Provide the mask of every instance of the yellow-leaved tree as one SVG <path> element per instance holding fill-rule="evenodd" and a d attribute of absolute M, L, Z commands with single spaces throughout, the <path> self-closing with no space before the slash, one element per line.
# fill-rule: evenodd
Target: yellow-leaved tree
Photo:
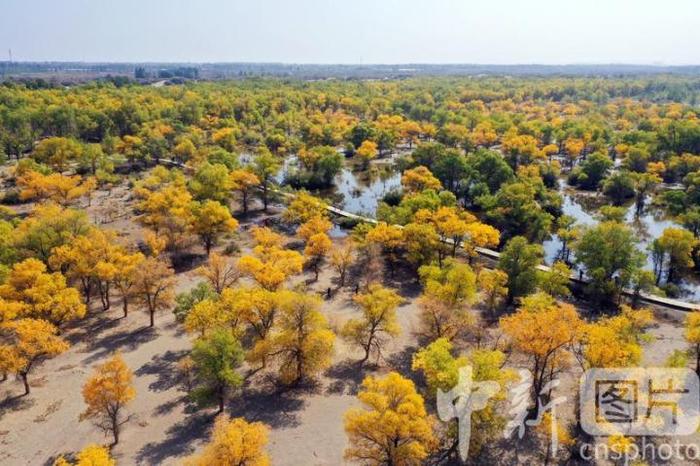
<path fill-rule="evenodd" d="M 318 280 L 319 272 L 319 268 L 332 247 L 332 242 L 328 235 L 324 233 L 316 233 L 308 239 L 304 252 L 307 262 L 312 268 L 315 274 L 315 280 Z"/>
<path fill-rule="evenodd" d="M 235 231 L 238 227 L 238 222 L 232 217 L 228 208 L 217 201 L 208 200 L 201 204 L 197 203 L 193 206 L 192 231 L 199 236 L 205 248 L 207 255 L 210 253 L 212 246 L 216 245 L 217 241 L 221 236 Z"/>
<path fill-rule="evenodd" d="M 271 341 L 271 355 L 280 359 L 280 377 L 283 382 L 289 384 L 297 384 L 305 378 L 310 377 L 327 368 L 331 362 L 333 351 L 335 335 L 329 327 L 327 320 L 320 311 L 321 301 L 317 296 L 296 292 L 288 292 L 280 303 L 280 314 L 278 320 L 278 329 Z"/>
<path fill-rule="evenodd" d="M 233 465 L 246 466 L 270 466 L 270 460 L 265 448 L 268 440 L 269 428 L 264 424 L 260 422 L 249 423 L 242 418 L 228 419 L 225 415 L 220 415 L 215 422 L 210 441 L 204 447 L 200 454 L 187 459 L 184 463 L 188 466 L 229 466 Z"/>
<path fill-rule="evenodd" d="M 485 304 L 490 312 L 494 312 L 495 311 L 500 300 L 506 296 L 508 291 L 507 285 L 508 277 L 506 273 L 497 269 L 492 270 L 482 270 L 479 275 L 478 280 L 479 287 L 484 297 Z"/>
<path fill-rule="evenodd" d="M 381 251 L 387 258 L 390 271 L 393 274 L 395 266 L 399 259 L 399 253 L 404 245 L 404 236 L 401 228 L 395 225 L 391 225 L 384 222 L 380 222 L 370 230 L 367 233 L 365 237 L 365 243 L 370 244 L 375 244 L 381 247 Z"/>
<path fill-rule="evenodd" d="M 89 419 L 106 434 L 111 433 L 113 437 L 113 445 L 118 444 L 121 428 L 130 418 L 124 416 L 124 409 L 129 402 L 133 400 L 136 394 L 132 384 L 133 374 L 118 352 L 110 359 L 97 367 L 94 373 L 85 383 L 82 390 L 83 398 L 87 408 L 80 416 L 80 420 Z"/>
<path fill-rule="evenodd" d="M 174 299 L 174 293 L 175 279 L 173 269 L 166 263 L 156 258 L 150 257 L 142 262 L 136 271 L 135 278 L 135 294 L 139 300 L 145 307 L 149 313 L 150 321 L 150 328 L 155 326 L 154 320 L 156 312 L 167 309 L 172 303 Z"/>
<path fill-rule="evenodd" d="M 444 264 L 443 268 L 433 265 L 419 267 L 419 275 L 424 286 L 424 290 L 418 302 L 421 312 L 422 331 L 432 339 L 445 337 L 451 340 L 465 334 L 472 326 L 474 319 L 468 308 L 476 296 L 476 277 L 470 266 L 450 258 Z"/>
<path fill-rule="evenodd" d="M 97 228 L 91 228 L 87 233 L 76 237 L 69 243 L 55 248 L 49 258 L 49 265 L 56 270 L 62 270 L 72 283 L 78 282 L 82 290 L 86 303 L 90 302 L 94 288 L 99 292 L 104 309 L 109 308 L 109 286 L 118 273 L 117 267 L 123 264 L 116 263 L 117 257 L 126 253 L 125 249 L 117 243 L 116 233 L 109 231 L 104 231 Z"/>
<path fill-rule="evenodd" d="M 192 203 L 192 197 L 183 182 L 174 182 L 154 191 L 143 190 L 143 198 L 137 208 L 144 213 L 139 219 L 141 223 L 149 228 L 160 238 L 164 238 L 166 242 L 166 247 L 172 250 L 178 250 L 188 243 L 190 237 L 189 233 L 193 222 Z M 136 195 L 140 191 L 135 191 Z"/>
<path fill-rule="evenodd" d="M 26 396 L 31 392 L 28 378 L 30 371 L 43 359 L 55 356 L 66 351 L 69 346 L 64 340 L 57 336 L 58 330 L 54 325 L 42 319 L 33 319 L 25 318 L 3 323 L 0 327 L 0 332 L 4 343 L 0 345 L 0 373 L 14 373 L 22 379 Z"/>
<path fill-rule="evenodd" d="M 574 344 L 579 341 L 584 323 L 573 306 L 567 303 L 559 303 L 552 297 L 544 293 L 539 293 L 523 298 L 521 306 L 516 313 L 500 319 L 500 328 L 509 339 L 514 348 L 521 352 L 530 360 L 530 370 L 533 375 L 532 390 L 532 400 L 537 399 L 545 384 L 557 376 L 568 364 Z"/>
<path fill-rule="evenodd" d="M 135 281 L 137 276 L 136 272 L 146 258 L 141 252 L 131 253 L 122 252 L 117 254 L 113 257 L 113 261 L 116 271 L 113 280 L 114 285 L 116 286 L 121 296 L 123 313 L 124 317 L 127 317 L 129 303 L 135 294 Z"/>
<path fill-rule="evenodd" d="M 242 321 L 238 290 L 227 288 L 223 290 L 218 299 L 204 299 L 195 304 L 185 318 L 184 323 L 185 329 L 191 333 L 198 333 L 203 337 L 208 331 L 221 328 L 225 328 L 230 331 L 235 335 L 240 334 L 240 325 Z"/>
<path fill-rule="evenodd" d="M 75 462 L 71 463 L 62 456 L 61 456 L 54 462 L 54 466 L 115 466 L 116 462 L 111 456 L 109 451 L 106 447 L 94 444 L 90 444 L 76 454 Z"/>
<path fill-rule="evenodd" d="M 642 350 L 641 346 L 645 339 L 645 331 L 654 321 L 652 311 L 644 309 L 636 310 L 624 305 L 619 315 L 600 319 L 596 322 L 584 325 L 581 339 L 581 354 L 585 368 L 603 368 L 636 366 L 641 362 Z"/>
<path fill-rule="evenodd" d="M 251 233 L 256 243 L 252 255 L 245 255 L 238 260 L 238 267 L 241 272 L 250 276 L 263 287 L 269 290 L 276 290 L 292 275 L 302 272 L 303 260 L 302 255 L 295 251 L 282 248 L 283 238 L 268 228 L 252 228 Z"/>
<path fill-rule="evenodd" d="M 501 437 L 506 420 L 500 413 L 500 405 L 505 402 L 508 384 L 518 378 L 513 371 L 502 368 L 507 358 L 504 353 L 497 350 L 475 349 L 467 356 L 453 357 L 453 345 L 445 338 L 439 338 L 415 354 L 413 358 L 412 369 L 423 373 L 431 398 L 436 396 L 438 389 L 448 392 L 458 383 L 461 368 L 467 366 L 471 372 L 472 380 L 476 382 L 489 381 L 497 382 L 500 389 L 488 402 L 484 408 L 471 413 L 472 428 L 469 447 L 469 455 L 477 454 L 486 443 Z M 448 446 L 445 450 L 457 453 L 458 431 L 455 421 L 446 431 Z"/>
<path fill-rule="evenodd" d="M 229 287 L 236 283 L 240 277 L 240 272 L 236 266 L 228 261 L 226 257 L 216 253 L 210 255 L 206 264 L 195 270 L 197 274 L 208 281 L 216 292 L 220 294 L 224 289 Z"/>
<path fill-rule="evenodd" d="M 254 338 L 253 348 L 248 352 L 247 359 L 251 361 L 260 361 L 264 367 L 266 363 L 266 358 L 270 350 L 270 341 L 269 336 L 274 324 L 282 302 L 293 297 L 292 292 L 285 290 L 271 291 L 261 287 L 255 286 L 253 287 L 238 287 L 232 291 L 231 301 L 238 316 L 252 331 Z"/>
<path fill-rule="evenodd" d="M 695 369 L 697 374 L 700 375 L 700 311 L 695 311 L 687 315 L 685 323 L 685 327 L 684 336 L 686 340 L 691 346 L 691 350 L 695 358 Z"/>
<path fill-rule="evenodd" d="M 316 215 L 302 224 L 300 226 L 297 231 L 297 235 L 303 240 L 308 243 L 311 237 L 319 233 L 328 234 L 328 232 L 333 226 L 330 220 L 323 215 Z"/>
<path fill-rule="evenodd" d="M 303 224 L 314 218 L 321 218 L 327 216 L 326 206 L 323 201 L 304 191 L 301 191 L 295 195 L 288 205 L 286 210 L 283 214 L 283 218 L 286 222 L 294 224 Z"/>
<path fill-rule="evenodd" d="M 403 299 L 396 292 L 377 284 L 372 284 L 366 293 L 360 294 L 354 297 L 354 301 L 360 306 L 362 317 L 348 320 L 342 330 L 342 336 L 352 343 L 361 347 L 364 351 L 363 363 L 368 360 L 372 351 L 376 353 L 378 360 L 388 339 L 400 335 L 400 327 L 397 319 L 396 310 Z"/>
<path fill-rule="evenodd" d="M 241 205 L 243 213 L 247 213 L 250 194 L 252 192 L 253 188 L 260 185 L 260 179 L 253 173 L 244 169 L 238 169 L 232 171 L 229 175 L 230 186 L 233 190 L 238 191 L 241 197 Z"/>
<path fill-rule="evenodd" d="M 329 262 L 338 274 L 338 283 L 339 287 L 343 287 L 345 284 L 347 273 L 354 260 L 355 250 L 355 246 L 352 241 L 346 241 L 345 243 L 338 247 L 333 248 L 330 253 Z"/>
<path fill-rule="evenodd" d="M 425 409 L 423 398 L 416 391 L 413 382 L 392 371 L 385 377 L 381 379 L 370 376 L 363 381 L 362 389 L 357 396 L 365 408 L 351 408 L 345 415 L 345 430 L 351 446 L 345 450 L 345 458 L 350 461 L 358 461 L 364 464 L 379 465 L 420 465 L 437 446 L 437 441 L 433 432 L 433 422 Z"/>
<path fill-rule="evenodd" d="M 363 168 L 367 168 L 370 161 L 376 157 L 378 153 L 378 146 L 376 142 L 368 140 L 364 140 L 361 144 L 355 151 L 356 155 L 360 158 Z"/>
<path fill-rule="evenodd" d="M 89 178 L 83 181 L 80 176 L 66 176 L 59 173 L 53 173 L 46 175 L 31 170 L 17 178 L 17 184 L 21 189 L 20 194 L 20 198 L 24 200 L 38 199 L 41 200 L 50 200 L 65 206 L 71 203 L 72 201 L 88 194 L 96 188 L 96 182 L 94 178 Z"/>
<path fill-rule="evenodd" d="M 492 226 L 479 222 L 475 216 L 466 211 L 444 206 L 433 212 L 423 209 L 416 212 L 416 221 L 430 223 L 434 225 L 443 246 L 440 250 L 438 258 L 441 262 L 449 250 L 454 258 L 457 249 L 461 245 L 470 257 L 475 257 L 475 247 L 493 247 L 498 245 L 500 238 L 500 232 Z"/>
<path fill-rule="evenodd" d="M 405 192 L 411 193 L 415 192 L 419 193 L 427 189 L 438 191 L 443 188 L 440 182 L 426 166 L 418 166 L 418 167 L 404 171 L 401 180 L 401 184 Z"/>
<path fill-rule="evenodd" d="M 66 321 L 83 317 L 86 312 L 86 306 L 81 301 L 79 292 L 75 289 L 67 286 L 65 277 L 60 273 L 48 273 L 44 263 L 36 259 L 27 259 L 22 262 L 14 264 L 5 283 L 0 286 L 0 297 L 4 300 L 6 305 L 0 314 L 0 318 L 7 320 L 14 317 L 26 317 L 46 319 L 57 326 Z M 4 315 L 11 313 L 15 315 Z"/>

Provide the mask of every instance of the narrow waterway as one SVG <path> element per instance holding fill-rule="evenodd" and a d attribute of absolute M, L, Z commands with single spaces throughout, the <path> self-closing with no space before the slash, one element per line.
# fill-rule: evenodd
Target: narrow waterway
<path fill-rule="evenodd" d="M 374 218 L 379 203 L 387 193 L 400 188 L 401 173 L 389 164 L 379 164 L 366 171 L 354 171 L 350 163 L 346 163 L 340 173 L 336 176 L 334 186 L 321 194 L 333 200 L 333 204 L 349 212 Z M 647 257 L 646 268 L 653 271 L 653 263 L 648 250 L 649 245 L 668 227 L 682 227 L 666 216 L 662 209 L 654 207 L 648 199 L 643 212 L 638 216 L 633 202 L 626 203 L 626 223 L 634 229 L 639 243 L 638 247 Z M 608 199 L 600 193 L 579 191 L 568 186 L 564 180 L 560 180 L 559 191 L 563 199 L 563 213 L 575 218 L 579 226 L 593 226 L 599 222 L 597 212 L 600 207 L 609 203 Z M 700 302 L 700 281 L 694 274 L 680 281 L 681 298 L 690 302 Z M 561 242 L 555 233 L 543 243 L 546 264 L 550 265 L 556 260 L 561 248 Z M 282 183 L 286 173 L 296 165 L 296 157 L 288 157 L 276 179 Z M 339 230 L 333 234 L 341 234 Z"/>

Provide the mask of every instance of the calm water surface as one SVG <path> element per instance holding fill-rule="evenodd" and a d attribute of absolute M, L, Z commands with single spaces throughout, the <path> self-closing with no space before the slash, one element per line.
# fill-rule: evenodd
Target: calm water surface
<path fill-rule="evenodd" d="M 333 200 L 334 204 L 352 213 L 374 216 L 378 205 L 384 195 L 400 187 L 401 172 L 388 165 L 373 166 L 369 173 L 361 171 L 354 171 L 349 163 L 336 177 L 334 187 L 321 193 Z M 646 269 L 653 270 L 653 264 L 650 256 L 647 252 L 648 247 L 655 238 L 659 237 L 665 228 L 682 226 L 665 216 L 663 211 L 647 204 L 641 215 L 637 216 L 634 202 L 627 204 L 626 222 L 634 229 L 639 243 L 639 247 L 647 256 Z M 564 214 L 574 217 L 580 226 L 594 226 L 600 221 L 595 214 L 599 208 L 610 202 L 601 194 L 578 191 L 570 188 L 562 179 L 559 190 L 563 198 L 563 210 Z M 683 280 L 680 284 L 683 299 L 693 302 L 700 302 L 700 282 L 695 275 Z M 561 247 L 561 242 L 556 234 L 543 243 L 545 253 L 545 263 L 550 264 L 556 259 Z M 281 182 L 287 172 L 295 166 L 297 160 L 293 157 L 288 157 L 277 178 Z M 339 228 L 333 235 L 342 234 Z"/>

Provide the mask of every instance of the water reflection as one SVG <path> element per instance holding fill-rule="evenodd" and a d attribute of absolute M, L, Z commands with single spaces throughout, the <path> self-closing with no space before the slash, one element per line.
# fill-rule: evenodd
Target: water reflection
<path fill-rule="evenodd" d="M 645 268 L 653 271 L 653 262 L 648 251 L 649 245 L 662 234 L 665 229 L 670 227 L 683 228 L 680 224 L 668 218 L 664 211 L 651 205 L 651 199 L 647 198 L 642 215 L 637 215 L 634 201 L 624 205 L 627 209 L 625 216 L 626 223 L 632 227 L 636 235 L 639 249 L 644 252 L 647 258 Z M 585 193 L 564 187 L 563 181 L 560 185 L 560 192 L 563 198 L 563 213 L 576 219 L 579 226 L 591 226 L 598 223 L 599 219 L 594 216 L 599 208 L 609 202 L 602 194 L 590 193 Z M 679 284 L 683 298 L 692 302 L 700 302 L 700 284 L 694 275 L 683 279 Z M 551 238 L 543 243 L 545 254 L 545 262 L 551 265 L 558 257 L 562 244 L 555 233 Z"/>
<path fill-rule="evenodd" d="M 343 206 L 343 209 L 353 213 L 374 216 L 378 205 L 385 194 L 400 187 L 401 174 L 395 169 L 391 167 L 375 167 L 369 173 L 363 172 L 354 172 L 346 166 L 336 178 L 336 183 L 332 194 L 341 198 L 339 204 Z"/>
<path fill-rule="evenodd" d="M 401 173 L 389 164 L 374 166 L 368 171 L 353 171 L 351 163 L 347 163 L 335 179 L 335 186 L 321 193 L 324 197 L 330 197 L 336 205 L 351 213 L 375 216 L 377 207 L 384 195 L 400 187 Z M 649 198 L 641 215 L 637 215 L 635 205 L 632 201 L 625 205 L 627 209 L 625 217 L 627 224 L 633 228 L 639 242 L 639 248 L 647 257 L 646 268 L 653 271 L 653 263 L 648 252 L 648 247 L 654 239 L 659 237 L 665 228 L 682 226 L 665 216 L 664 211 L 651 205 Z M 579 226 L 594 226 L 600 221 L 596 216 L 600 207 L 609 203 L 608 199 L 600 193 L 583 192 L 568 187 L 564 181 L 560 180 L 560 192 L 563 198 L 563 213 L 575 218 Z M 694 275 L 686 278 L 679 283 L 683 298 L 692 302 L 700 302 L 700 283 Z M 551 238 L 543 243 L 546 264 L 550 264 L 555 261 L 563 245 L 555 233 Z M 286 173 L 296 165 L 297 161 L 296 157 L 287 157 L 277 177 L 278 183 L 283 181 Z M 334 226 L 333 234 L 341 235 L 343 230 Z"/>
<path fill-rule="evenodd" d="M 321 192 L 322 196 L 331 198 L 336 206 L 340 207 L 349 212 L 357 214 L 364 214 L 368 216 L 374 216 L 378 205 L 385 194 L 400 187 L 401 173 L 390 164 L 383 163 L 372 167 L 367 171 L 354 171 L 351 163 L 347 162 L 335 178 L 333 187 Z M 287 174 L 297 166 L 297 159 L 294 155 L 286 158 L 283 165 L 274 179 L 279 183 L 283 183 Z"/>

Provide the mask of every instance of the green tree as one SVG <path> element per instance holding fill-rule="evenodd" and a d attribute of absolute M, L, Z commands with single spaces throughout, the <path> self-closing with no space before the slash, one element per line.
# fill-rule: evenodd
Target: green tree
<path fill-rule="evenodd" d="M 189 291 L 177 294 L 175 300 L 176 305 L 173 312 L 178 322 L 183 322 L 193 307 L 198 303 L 206 299 L 213 300 L 219 297 L 212 285 L 205 281 L 200 281 L 194 288 Z"/>
<path fill-rule="evenodd" d="M 223 412 L 226 401 L 231 390 L 240 387 L 243 381 L 242 376 L 235 370 L 243 364 L 244 352 L 240 344 L 228 329 L 216 329 L 196 341 L 192 351 L 191 357 L 195 365 L 198 380 L 200 384 L 192 393 L 193 398 L 199 402 L 207 402 L 213 399 L 218 400 L 218 413 Z"/>
<path fill-rule="evenodd" d="M 537 285 L 537 266 L 541 263 L 543 256 L 543 251 L 542 246 L 528 243 L 526 238 L 520 236 L 516 236 L 509 241 L 505 246 L 501 254 L 498 265 L 499 269 L 505 272 L 508 276 L 507 289 L 508 287 L 507 304 L 511 304 L 518 298 L 529 294 L 533 292 Z"/>
<path fill-rule="evenodd" d="M 603 193 L 611 199 L 616 206 L 622 205 L 626 200 L 635 196 L 635 181 L 632 175 L 628 172 L 624 171 L 620 171 L 609 176 L 603 183 Z"/>
<path fill-rule="evenodd" d="M 231 185 L 229 178 L 229 172 L 226 166 L 222 164 L 213 164 L 206 162 L 197 168 L 197 170 L 189 184 L 189 188 L 196 200 L 212 200 L 221 202 L 225 202 L 229 196 Z"/>
<path fill-rule="evenodd" d="M 558 261 L 552 265 L 548 271 L 538 271 L 538 275 L 539 289 L 555 297 L 565 297 L 570 295 L 569 284 L 571 274 L 571 270 L 564 262 Z"/>
<path fill-rule="evenodd" d="M 612 161 L 607 155 L 597 152 L 588 156 L 585 161 L 573 170 L 569 176 L 569 183 L 580 186 L 583 189 L 593 190 L 597 189 L 600 183 L 605 177 L 613 165 Z"/>
<path fill-rule="evenodd" d="M 655 239 L 651 247 L 656 268 L 658 272 L 657 279 L 658 283 L 662 273 L 664 263 L 667 257 L 667 282 L 673 282 L 677 274 L 694 266 L 693 255 L 693 251 L 699 242 L 690 231 L 679 228 L 670 227 L 665 229 L 660 237 Z"/>
<path fill-rule="evenodd" d="M 630 228 L 620 223 L 607 221 L 585 230 L 575 248 L 577 262 L 583 265 L 590 280 L 586 288 L 588 296 L 597 304 L 609 304 L 616 303 L 620 291 L 627 286 L 634 272 L 642 266 L 644 259 L 643 254 L 638 250 L 636 236 Z"/>
<path fill-rule="evenodd" d="M 532 242 L 541 242 L 549 233 L 554 217 L 542 207 L 550 200 L 543 197 L 544 186 L 539 186 L 529 182 L 514 182 L 502 186 L 496 195 L 493 204 L 487 206 L 487 216 L 497 228 L 501 231 L 504 238 L 516 236 L 523 236 Z"/>

